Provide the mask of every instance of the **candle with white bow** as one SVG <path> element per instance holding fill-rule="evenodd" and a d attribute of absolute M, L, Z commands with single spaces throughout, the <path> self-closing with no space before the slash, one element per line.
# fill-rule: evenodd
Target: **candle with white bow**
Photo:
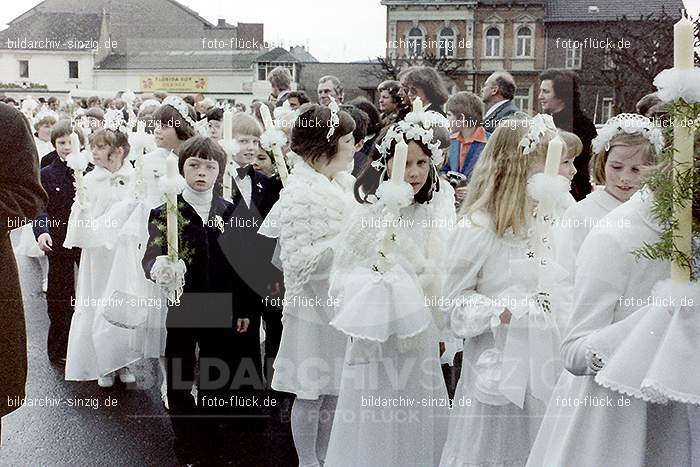
<path fill-rule="evenodd" d="M 179 176 L 178 161 L 177 157 L 171 152 L 166 159 L 166 175 L 170 192 L 166 193 L 167 204 L 166 202 L 167 220 L 167 234 L 168 256 L 172 262 L 178 261 L 178 253 L 179 247 L 178 243 L 177 200 L 177 193 L 176 189 Z"/>
<path fill-rule="evenodd" d="M 395 144 L 394 155 L 392 159 L 391 183 L 397 185 L 406 182 L 404 181 L 408 150 L 408 146 L 404 139 Z M 395 241 L 395 219 L 399 216 L 398 212 L 392 212 L 389 226 L 383 240 L 380 252 L 380 258 L 377 266 L 380 272 L 385 272 L 390 268 L 390 264 L 388 260 L 389 255 L 393 249 L 393 245 Z"/>
<path fill-rule="evenodd" d="M 546 258 L 548 254 L 546 246 L 551 236 L 551 219 L 553 218 L 555 207 L 558 204 L 556 199 L 547 198 L 540 201 L 537 207 L 537 220 L 535 225 L 535 229 L 537 241 L 536 248 L 536 253 L 538 258 Z M 543 175 L 548 178 L 552 177 L 551 183 L 556 183 L 554 178 L 559 176 L 559 169 L 561 162 L 561 158 L 565 147 L 564 142 L 557 134 L 549 143 L 544 168 Z"/>
<path fill-rule="evenodd" d="M 693 167 L 693 132 L 687 124 L 678 119 L 675 123 L 673 130 L 674 166 L 673 174 L 674 183 Z M 694 33 L 693 24 L 687 17 L 682 17 L 674 26 L 674 68 L 681 70 L 692 70 L 694 63 Z M 692 202 L 687 202 L 683 205 L 679 203 L 674 204 L 673 215 L 676 226 L 673 240 L 675 249 L 690 257 L 692 253 Z M 671 275 L 673 281 L 687 283 L 690 279 L 690 271 L 687 265 L 679 264 L 675 260 L 672 264 Z"/>
<path fill-rule="evenodd" d="M 83 175 L 83 170 L 77 169 L 79 170 L 73 170 L 75 181 L 75 187 L 79 203 L 83 205 L 86 203 L 86 196 Z M 70 136 L 71 146 L 71 153 L 69 157 L 80 157 L 81 148 L 80 141 L 78 136 L 75 132 L 71 132 Z"/>
<path fill-rule="evenodd" d="M 288 174 L 287 166 L 281 149 L 277 143 L 272 146 L 272 150 L 274 157 L 276 166 L 283 186 L 285 185 Z M 268 107 L 265 103 L 260 104 L 260 112 L 264 125 L 266 131 L 275 129 L 274 123 Z"/>

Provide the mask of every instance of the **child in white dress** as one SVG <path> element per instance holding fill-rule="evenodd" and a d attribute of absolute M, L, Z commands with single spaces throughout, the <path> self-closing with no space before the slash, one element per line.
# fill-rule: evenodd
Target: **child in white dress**
<path fill-rule="evenodd" d="M 444 292 L 451 330 L 464 340 L 464 356 L 462 374 L 456 391 L 447 440 L 440 465 L 461 467 L 494 466 L 512 467 L 524 465 L 537 432 L 552 388 L 559 374 L 557 362 L 559 340 L 555 322 L 548 310 L 538 281 L 539 269 L 547 264 L 544 258 L 537 258 L 538 238 L 533 232 L 533 213 L 537 204 L 530 196 L 529 182 L 542 175 L 549 142 L 558 134 L 550 117 L 539 115 L 530 120 L 512 120 L 513 125 L 499 127 L 490 138 L 474 170 L 464 205 L 463 216 L 449 242 L 451 254 L 446 266 L 448 271 Z M 572 200 L 568 192 L 574 174 L 573 155 L 567 151 L 562 157 L 556 182 L 559 186 L 552 213 L 559 216 Z"/>
<path fill-rule="evenodd" d="M 377 200 L 358 209 L 338 255 L 331 294 L 339 299 L 339 311 L 330 324 L 353 338 L 348 348 L 338 403 L 325 466 L 386 465 L 437 465 L 446 438 L 449 399 L 441 368 L 439 350 L 440 332 L 446 323 L 435 303 L 442 288 L 441 272 L 449 229 L 455 223 L 454 189 L 439 178 L 437 167 L 444 157 L 431 127 L 405 121 L 390 126 L 379 136 L 381 151 L 375 155 L 377 168 L 369 165 L 357 180 L 356 191 L 359 202 L 369 203 L 368 198 Z M 400 179 L 391 179 L 397 146 L 397 138 L 408 143 L 405 175 Z M 385 254 L 388 263 L 383 267 L 379 250 Z M 384 239 L 393 235 L 395 240 L 385 247 Z M 392 208 L 398 222 L 392 222 Z"/>
<path fill-rule="evenodd" d="M 101 387 L 112 387 L 117 372 L 122 383 L 133 383 L 136 379 L 127 366 L 141 358 L 139 351 L 134 345 L 134 331 L 110 324 L 105 316 L 105 310 L 111 306 L 128 307 L 127 303 L 115 304 L 110 302 L 113 293 L 127 286 L 129 278 L 115 254 L 115 235 L 120 227 L 118 221 L 112 218 L 110 211 L 115 204 L 133 196 L 133 169 L 129 163 L 123 162 L 130 149 L 126 129 L 122 128 L 99 130 L 91 136 L 95 168 L 84 177 L 87 201 L 83 204 L 77 196 L 72 208 L 64 248 L 78 247 L 82 248 L 76 295 L 76 304 L 69 335 L 65 380 L 79 381 L 96 380 Z M 117 111 L 112 111 L 117 117 L 122 115 Z M 115 128 L 120 123 L 115 119 Z"/>
<path fill-rule="evenodd" d="M 581 466 L 596 465 L 690 465 L 691 439 L 687 406 L 676 402 L 650 403 L 639 395 L 629 398 L 627 390 L 614 391 L 600 384 L 596 377 L 604 367 L 613 350 L 611 345 L 628 335 L 644 316 L 644 309 L 655 285 L 669 275 L 669 262 L 635 257 L 633 252 L 644 245 L 657 242 L 662 229 L 653 215 L 654 194 L 645 187 L 600 220 L 584 240 L 576 259 L 575 282 L 572 313 L 567 334 L 562 343 L 562 354 L 566 368 L 572 375 L 563 374 L 552 396 L 545 419 L 528 462 L 530 466 L 553 465 Z M 612 148 L 615 141 L 641 135 L 645 141 L 638 140 L 634 152 L 626 162 L 638 157 L 639 163 L 648 163 L 649 155 L 653 159 L 664 144 L 660 131 L 641 116 L 616 116 L 612 126 L 602 129 L 593 147 Z M 633 355 L 631 359 L 641 361 L 647 359 L 646 350 Z M 665 315 L 666 311 L 652 310 L 647 316 L 653 318 Z"/>
<path fill-rule="evenodd" d="M 355 152 L 353 137 L 354 122 L 350 116 L 333 105 L 329 108 L 314 104 L 308 104 L 301 108 L 292 133 L 292 150 L 299 156 L 278 201 L 266 218 L 259 232 L 269 237 L 279 238 L 280 256 L 284 272 L 285 294 L 283 305 L 283 329 L 279 351 L 274 364 L 273 389 L 296 394 L 291 413 L 292 432 L 300 466 L 319 466 L 325 459 L 340 383 L 346 337 L 328 324 L 334 313 L 333 301 L 328 296 L 331 267 L 335 250 L 353 204 L 352 196 L 344 191 L 336 181 L 352 161 Z"/>

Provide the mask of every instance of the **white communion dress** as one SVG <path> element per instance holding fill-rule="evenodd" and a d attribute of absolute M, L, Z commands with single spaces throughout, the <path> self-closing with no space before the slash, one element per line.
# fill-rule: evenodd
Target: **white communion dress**
<path fill-rule="evenodd" d="M 337 258 L 332 290 L 339 300 L 339 312 L 330 324 L 351 336 L 325 466 L 437 465 L 446 437 L 450 403 L 440 363 L 439 346 L 442 331 L 447 324 L 440 309 L 435 304 L 441 292 L 444 275 L 442 271 L 449 233 L 455 222 L 454 192 L 449 185 L 444 184 L 428 203 L 414 203 L 400 209 L 400 216 L 395 224 L 383 209 L 381 197 L 377 203 L 362 206 L 355 215 Z M 395 234 L 395 244 L 387 254 L 390 265 L 382 274 L 372 269 L 379 261 L 379 252 L 389 229 Z M 411 201 L 413 197 L 410 186 L 406 185 Z"/>
<path fill-rule="evenodd" d="M 577 376 L 566 384 L 560 382 L 552 397 L 547 415 L 528 462 L 530 466 L 555 465 L 578 466 L 603 465 L 660 465 L 691 466 L 691 436 L 688 406 L 653 390 L 644 394 L 643 374 L 664 375 L 666 382 L 688 390 L 699 382 L 692 365 L 697 365 L 697 325 L 687 327 L 683 321 L 697 320 L 698 313 L 649 312 L 647 305 L 656 284 L 669 276 L 669 262 L 635 257 L 633 252 L 645 244 L 654 244 L 662 231 L 652 215 L 653 196 L 648 191 L 641 191 L 611 213 L 586 237 L 577 258 L 574 304 L 570 329 L 562 344 L 562 355 L 567 369 Z M 602 368 L 611 378 L 604 384 L 623 391 L 614 391 L 596 382 Z M 632 367 L 626 368 L 607 368 L 620 355 Z M 652 362 L 658 358 L 667 367 L 656 373 Z M 626 344 L 628 350 L 616 355 Z M 694 332 L 696 336 L 694 342 L 688 339 Z M 688 384 L 678 378 L 688 378 Z"/>
<path fill-rule="evenodd" d="M 134 304 L 125 301 L 113 303 L 112 293 L 127 288 L 131 280 L 116 253 L 125 247 L 115 240 L 121 223 L 111 214 L 114 205 L 133 196 L 133 169 L 127 161 L 119 170 L 113 173 L 101 167 L 96 167 L 84 177 L 87 204 L 83 206 L 77 200 L 72 207 L 65 243 L 65 248 L 78 247 L 82 249 L 76 292 L 76 302 L 69 335 L 65 378 L 69 380 L 95 380 L 141 359 L 143 355 L 134 330 L 116 326 L 108 321 L 106 310 L 112 307 L 128 308 Z"/>
<path fill-rule="evenodd" d="M 329 295 L 330 277 L 334 254 L 339 245 L 338 240 L 346 225 L 354 200 L 340 185 L 317 172 L 303 160 L 298 159 L 280 196 L 260 228 L 259 233 L 272 238 L 277 238 L 284 275 L 285 289 L 282 320 L 283 328 L 280 346 L 274 365 L 272 389 L 296 394 L 297 398 L 315 400 L 324 395 L 338 395 L 347 336 L 328 325 L 335 312 L 334 300 Z"/>

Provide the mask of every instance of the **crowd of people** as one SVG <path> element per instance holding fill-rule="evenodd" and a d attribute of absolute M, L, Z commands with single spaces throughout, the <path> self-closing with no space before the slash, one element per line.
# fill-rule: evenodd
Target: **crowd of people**
<path fill-rule="evenodd" d="M 533 116 L 513 102 L 517 83 L 508 72 L 495 72 L 485 81 L 479 95 L 465 91 L 450 93 L 435 68 L 415 65 L 379 85 L 377 104 L 361 97 L 346 101 L 342 81 L 333 75 L 319 78 L 316 104 L 302 91 L 292 91 L 292 76 L 283 66 L 269 72 L 272 95 L 247 107 L 197 96 L 115 94 L 114 99 L 4 101 L 35 130 L 25 149 L 41 167 L 40 182 L 48 198 L 41 213 L 25 208 L 29 222 L 11 231 L 13 251 L 40 263 L 49 319 L 47 358 L 64 371 L 66 381 L 95 381 L 102 388 L 134 383 L 140 376 L 130 368 L 141 359 L 156 359 L 162 375 L 161 397 L 171 419 L 178 459 L 183 465 L 201 463 L 219 423 L 238 423 L 241 430 L 258 430 L 259 409 L 245 403 L 263 392 L 293 397 L 290 425 L 300 466 L 379 465 L 424 466 L 689 465 L 700 457 L 700 396 L 660 404 L 600 385 L 593 378 L 605 365 L 601 336 L 643 308 L 641 302 L 620 297 L 649 297 L 655 284 L 669 276 L 669 263 L 634 257 L 630 252 L 659 239 L 663 229 L 654 219 L 652 188 L 643 186 L 643 175 L 658 169 L 658 156 L 669 137 L 658 123 L 667 109 L 657 96 L 641 96 L 638 113 L 616 115 L 598 130 L 581 109 L 579 76 L 568 70 L 547 70 L 540 75 L 539 103 L 542 113 Z M 550 148 L 557 146 L 560 160 L 548 167 Z M 170 213 L 177 212 L 177 233 L 171 232 Z M 272 465 L 294 464 L 270 454 Z M 685 351 L 698 352 L 697 342 L 690 341 Z M 698 382 L 691 367 L 687 379 Z"/>

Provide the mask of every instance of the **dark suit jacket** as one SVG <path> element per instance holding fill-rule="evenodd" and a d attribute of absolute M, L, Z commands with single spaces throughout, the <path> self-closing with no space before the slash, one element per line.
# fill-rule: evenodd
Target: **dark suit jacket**
<path fill-rule="evenodd" d="M 252 182 L 251 205 L 247 206 L 234 180 L 230 183 L 234 190 L 232 201 L 234 205 L 233 222 L 239 229 L 234 236 L 227 234 L 222 237 L 222 247 L 237 273 L 241 276 L 250 289 L 251 293 L 261 298 L 255 303 L 255 310 L 251 311 L 252 320 L 258 317 L 264 307 L 259 303 L 260 299 L 265 297 L 271 280 L 271 274 L 270 265 L 275 247 L 275 240 L 259 235 L 258 231 L 267 215 L 278 198 L 281 184 L 256 171 L 251 170 Z"/>
<path fill-rule="evenodd" d="M 80 248 L 65 249 L 63 245 L 66 236 L 69 218 L 75 195 L 74 179 L 73 172 L 61 158 L 57 157 L 50 165 L 41 169 L 41 182 L 48 195 L 48 201 L 45 211 L 39 214 L 34 224 L 33 231 L 37 239 L 43 233 L 50 233 L 52 240 L 52 251 L 48 253 L 49 256 L 60 255 L 71 255 L 80 256 Z"/>
<path fill-rule="evenodd" d="M 521 110 L 511 100 L 503 104 L 491 114 L 486 118 L 484 119 L 483 126 L 488 133 L 493 133 L 497 127 L 500 121 L 509 116 Z"/>
<path fill-rule="evenodd" d="M 40 162 L 41 168 L 42 169 L 52 164 L 52 163 L 60 158 L 56 150 L 53 150 L 53 151 L 47 154 L 42 158 Z"/>
<path fill-rule="evenodd" d="M 224 235 L 237 235 L 239 230 L 230 221 L 234 211 L 234 206 L 219 196 L 213 196 L 208 222 L 205 224 L 192 206 L 180 195 L 178 199 L 178 210 L 185 222 L 180 231 L 179 242 L 181 251 L 189 250 L 190 254 L 186 261 L 186 269 L 184 291 L 180 306 L 168 318 L 168 326 L 217 328 L 231 326 L 237 318 L 246 318 L 251 298 L 241 279 L 235 272 L 221 248 L 220 241 Z M 167 255 L 167 243 L 163 240 L 161 245 L 156 244 L 156 240 L 166 235 L 157 225 L 166 225 L 165 204 L 151 211 L 149 222 L 149 240 L 142 262 L 143 269 L 147 278 L 151 279 L 150 272 L 158 256 Z M 215 221 L 217 215 L 223 222 L 223 233 Z"/>
<path fill-rule="evenodd" d="M 0 329 L 2 329 L 2 345 L 0 345 L 0 417 L 7 415 L 18 407 L 9 405 L 8 400 L 24 399 L 27 370 L 27 355 L 26 332 L 22 297 L 17 269 L 11 244 L 9 238 L 9 226 L 16 226 L 19 220 L 32 220 L 44 207 L 47 197 L 39 181 L 39 166 L 38 157 L 28 120 L 18 111 L 5 103 L 0 103 L 0 159 L 0 276 L 2 280 L 0 287 Z M 1 426 L 0 422 L 0 439 L 2 439 Z"/>

